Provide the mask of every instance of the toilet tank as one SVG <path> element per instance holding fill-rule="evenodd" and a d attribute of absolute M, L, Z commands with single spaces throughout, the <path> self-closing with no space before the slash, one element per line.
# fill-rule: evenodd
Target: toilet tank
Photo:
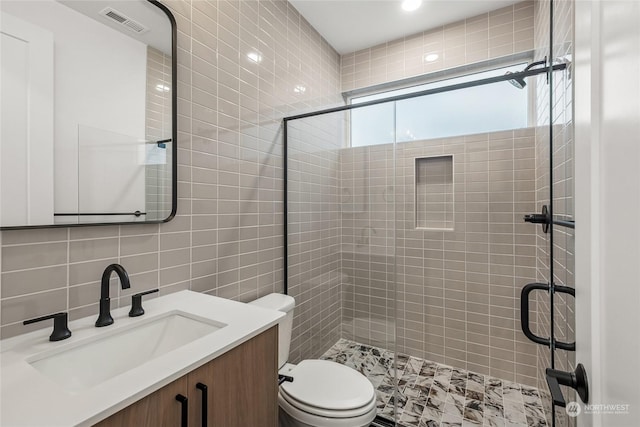
<path fill-rule="evenodd" d="M 279 331 L 278 336 L 279 343 L 278 354 L 278 365 L 280 369 L 288 360 L 291 340 L 293 317 L 293 311 L 295 304 L 294 298 L 288 295 L 276 293 L 272 293 L 248 303 L 254 305 L 283 312 L 287 314 L 279 321 L 278 326 Z"/>

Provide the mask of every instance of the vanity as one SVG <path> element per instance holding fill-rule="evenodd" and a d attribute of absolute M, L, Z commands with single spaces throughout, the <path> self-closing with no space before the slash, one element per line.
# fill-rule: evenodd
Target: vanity
<path fill-rule="evenodd" d="M 182 291 L 143 302 L 145 314 L 139 317 L 128 317 L 129 306 L 112 310 L 114 324 L 103 328 L 94 327 L 95 317 L 81 319 L 68 324 L 73 336 L 63 341 L 49 342 L 49 328 L 1 341 L 1 406 L 0 425 L 15 426 L 195 426 L 276 426 L 278 413 L 277 392 L 277 323 L 283 313 L 190 291 Z"/>

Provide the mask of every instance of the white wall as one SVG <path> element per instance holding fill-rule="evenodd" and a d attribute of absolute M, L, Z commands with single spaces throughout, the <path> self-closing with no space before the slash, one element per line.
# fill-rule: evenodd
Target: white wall
<path fill-rule="evenodd" d="M 55 212 L 77 212 L 78 205 L 78 126 L 82 125 L 143 140 L 145 135 L 146 45 L 139 42 L 80 14 L 52 0 L 42 1 L 2 1 L 2 9 L 14 15 L 47 29 L 54 34 L 55 81 L 54 85 L 55 95 L 55 179 Z M 120 170 L 104 177 L 104 185 L 114 186 L 126 189 L 133 199 L 141 201 L 130 207 L 137 209 L 144 206 L 144 174 Z M 98 205 L 83 203 L 82 210 L 103 209 Z M 137 174 L 142 178 L 132 179 L 132 174 Z"/>
<path fill-rule="evenodd" d="M 0 11 L 0 70 L 1 113 L 0 136 L 0 226 L 33 225 L 49 224 L 53 222 L 53 164 L 54 94 L 54 46 L 52 33 Z"/>
<path fill-rule="evenodd" d="M 627 413 L 615 414 L 598 411 L 594 415 L 583 414 L 579 420 L 581 426 L 640 426 L 640 277 L 640 25 L 640 1 L 576 1 L 575 104 L 576 134 L 576 306 L 577 362 L 582 362 L 588 370 L 591 391 L 590 404 L 629 405 Z"/>

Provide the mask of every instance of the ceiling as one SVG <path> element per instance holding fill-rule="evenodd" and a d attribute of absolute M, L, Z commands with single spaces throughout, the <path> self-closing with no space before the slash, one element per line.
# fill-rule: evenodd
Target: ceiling
<path fill-rule="evenodd" d="M 413 12 L 405 12 L 400 6 L 402 0 L 288 0 L 301 14 L 327 41 L 340 54 L 349 53 L 447 24 L 517 3 L 523 0 L 424 0 L 419 9 Z"/>
<path fill-rule="evenodd" d="M 94 20 L 143 43 L 151 46 L 163 52 L 170 56 L 172 52 L 171 24 L 166 14 L 159 8 L 143 0 L 90 0 L 55 0 Z M 134 20 L 146 28 L 146 32 L 139 34 L 129 30 L 111 20 L 104 17 L 99 13 L 108 6 L 118 13 Z"/>

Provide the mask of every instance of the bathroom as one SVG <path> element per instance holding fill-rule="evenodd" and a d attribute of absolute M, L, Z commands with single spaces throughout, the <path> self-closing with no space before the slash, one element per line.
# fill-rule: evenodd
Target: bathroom
<path fill-rule="evenodd" d="M 110 264 L 121 264 L 128 273 L 131 288 L 122 290 L 114 276 L 110 286 L 111 309 L 128 308 L 133 294 L 156 289 L 145 301 L 187 290 L 246 303 L 272 293 L 287 293 L 296 299 L 289 362 L 335 356 L 347 347 L 365 346 L 364 352 L 388 351 L 393 368 L 379 416 L 398 425 L 420 425 L 403 410 L 411 399 L 424 415 L 426 402 L 404 393 L 400 355 L 537 389 L 545 418 L 503 418 L 515 425 L 640 425 L 638 374 L 625 368 L 639 361 L 638 337 L 625 335 L 640 325 L 636 271 L 638 248 L 628 237 L 636 233 L 638 149 L 632 136 L 638 129 L 638 82 L 627 77 L 639 67 L 638 5 L 631 1 L 594 2 L 566 1 L 485 2 L 485 9 L 473 9 L 466 1 L 447 6 L 458 11 L 457 18 L 357 47 L 338 48 L 328 41 L 333 35 L 321 25 L 332 20 L 320 14 L 314 28 L 312 6 L 324 2 L 286 1 L 175 1 L 162 1 L 176 20 L 175 144 L 167 143 L 176 155 L 176 212 L 168 222 L 135 223 L 5 230 L 0 233 L 0 339 L 5 340 L 50 326 L 43 324 L 23 325 L 23 320 L 66 311 L 71 322 L 98 314 L 103 270 Z M 300 117 L 353 104 L 355 97 L 453 78 L 516 65 L 513 73 L 547 57 L 551 61 L 532 68 L 521 90 L 503 80 L 482 87 L 506 87 L 485 99 L 486 107 L 508 102 L 506 97 L 526 96 L 526 125 L 402 140 L 354 145 L 356 118 L 378 135 L 399 134 L 391 103 Z M 588 409 L 568 387 L 561 388 L 567 400 L 581 403 L 583 413 L 573 418 L 561 406 L 551 415 L 545 371 L 553 357 L 557 371 L 573 371 L 581 362 L 587 369 L 592 404 L 628 406 L 621 414 Z M 520 315 L 522 287 L 530 283 L 548 283 L 551 267 L 554 284 L 575 289 L 575 298 L 557 290 L 551 317 L 548 292 L 531 292 L 531 324 L 534 336 L 549 337 L 550 322 L 559 343 L 576 342 L 574 351 L 536 344 L 523 334 Z M 430 220 L 429 187 L 417 179 L 418 172 L 428 173 L 440 160 L 449 186 L 438 203 L 447 206 L 442 224 L 419 225 Z M 553 220 L 578 222 L 577 230 L 554 223 L 546 234 L 542 225 L 522 221 L 549 204 L 549 173 L 553 175 Z M 495 425 L 462 416 L 444 420 L 444 406 L 433 425 Z M 553 103 L 541 68 L 550 64 L 564 67 L 553 72 Z M 382 109 L 393 111 L 379 121 L 366 116 Z M 398 109 L 415 98 L 397 100 Z M 343 43 L 353 42 L 353 34 L 346 34 Z"/>

